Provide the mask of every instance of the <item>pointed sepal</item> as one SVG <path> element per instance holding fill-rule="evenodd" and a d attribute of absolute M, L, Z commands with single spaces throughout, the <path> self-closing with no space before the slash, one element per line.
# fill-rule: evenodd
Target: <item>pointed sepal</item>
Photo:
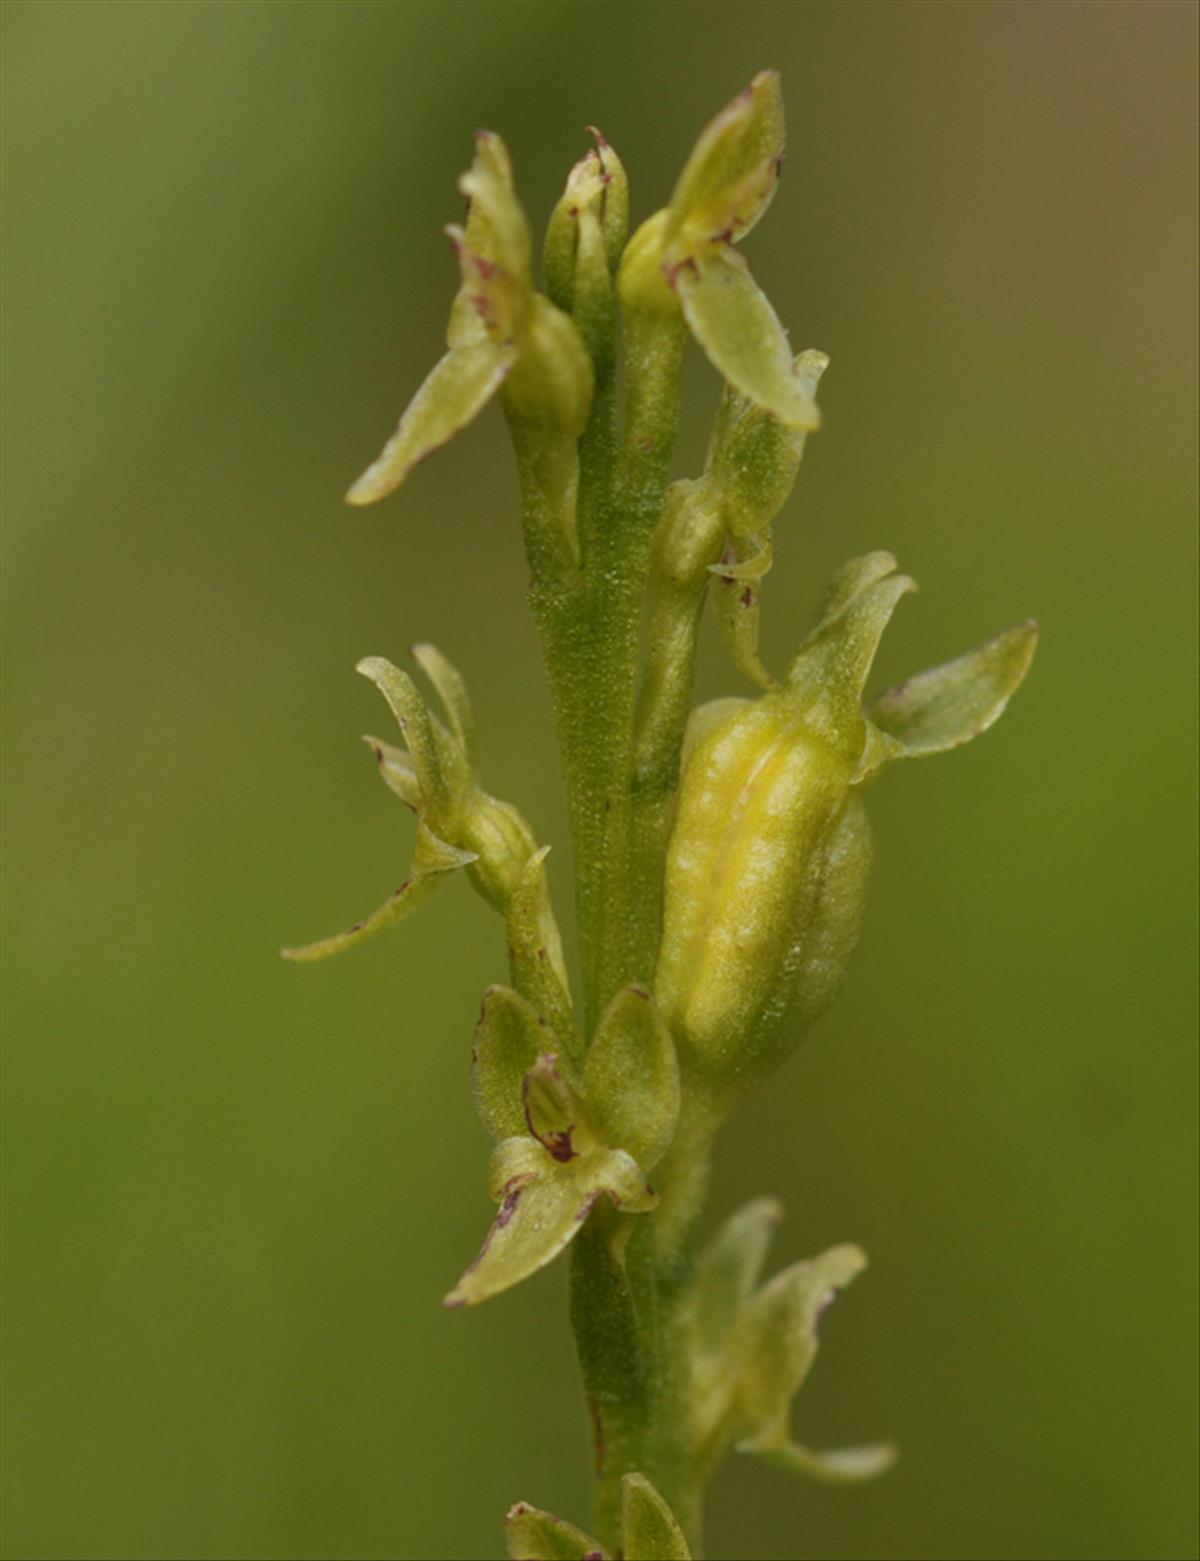
<path fill-rule="evenodd" d="M 445 712 L 448 723 L 463 757 L 469 761 L 473 753 L 475 726 L 473 712 L 464 679 L 457 669 L 434 644 L 423 642 L 411 646 L 411 653 L 436 691 Z"/>
<path fill-rule="evenodd" d="M 532 288 L 531 261 L 531 240 L 528 223 L 516 194 L 511 159 L 504 141 L 494 131 L 481 130 L 475 134 L 476 151 L 470 169 L 459 178 L 459 189 L 469 202 L 465 238 L 475 252 L 489 265 L 501 267 L 527 292 Z"/>
<path fill-rule="evenodd" d="M 1030 668 L 1037 642 L 1037 625 L 1029 620 L 999 634 L 980 647 L 943 665 L 918 673 L 886 692 L 869 707 L 868 716 L 875 726 L 899 745 L 898 758 L 916 757 L 947 751 L 979 736 L 997 721 Z"/>
<path fill-rule="evenodd" d="M 516 363 L 513 349 L 482 338 L 453 348 L 440 360 L 421 385 L 378 458 L 361 475 L 346 493 L 346 503 L 360 507 L 376 502 L 398 489 L 414 467 L 447 443 L 478 414 L 496 392 Z"/>
<path fill-rule="evenodd" d="M 472 1050 L 471 1082 L 475 1103 L 484 1126 L 498 1142 L 525 1133 L 524 1079 L 544 1051 L 550 1038 L 547 1027 L 527 1000 L 505 986 L 491 986 L 484 995 Z"/>
<path fill-rule="evenodd" d="M 768 299 L 755 282 L 743 258 L 728 246 L 719 246 L 699 257 L 693 257 L 670 267 L 669 276 L 693 335 L 717 370 L 742 395 L 786 425 L 799 430 L 813 430 L 820 425 L 820 413 L 793 366 L 793 356 L 786 333 Z"/>
<path fill-rule="evenodd" d="M 870 734 L 862 714 L 863 691 L 884 632 L 901 598 L 918 588 L 910 576 L 894 573 L 895 561 L 888 553 L 875 553 L 844 566 L 832 583 L 816 627 L 802 645 L 787 675 L 787 697 L 811 729 L 853 766 L 861 762 Z"/>
<path fill-rule="evenodd" d="M 597 1541 L 566 1521 L 524 1502 L 518 1502 L 507 1512 L 505 1524 L 507 1554 L 511 1561 L 607 1561 L 607 1556 Z"/>
<path fill-rule="evenodd" d="M 691 1561 L 691 1552 L 681 1528 L 667 1503 L 647 1478 L 638 1472 L 623 1475 L 621 1482 L 623 1538 L 622 1554 L 626 1561 Z"/>

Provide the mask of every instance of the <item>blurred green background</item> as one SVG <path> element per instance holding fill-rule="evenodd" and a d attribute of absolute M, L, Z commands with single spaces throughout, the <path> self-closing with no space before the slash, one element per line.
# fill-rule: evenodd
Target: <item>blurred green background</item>
<path fill-rule="evenodd" d="M 797 342 L 830 351 L 825 421 L 780 528 L 765 610 L 769 660 L 791 647 L 832 565 L 885 544 L 924 585 L 888 635 L 879 686 L 1032 612 L 1044 629 L 1034 676 L 997 732 L 965 752 L 891 777 L 873 798 L 880 858 L 873 910 L 847 995 L 782 1076 L 740 1112 L 719 1155 L 715 1214 L 766 1190 L 786 1200 L 779 1261 L 854 1238 L 874 1265 L 830 1317 L 796 1427 L 819 1445 L 891 1435 L 905 1450 L 896 1473 L 865 1491 L 814 1490 L 742 1459 L 724 1467 L 711 1495 L 711 1553 L 749 1557 L 1170 1557 L 1195 1555 L 1195 28 L 1191 4 L 375 3 L 7 3 L 4 8 L 6 691 L 5 1554 L 12 1557 L 483 1557 L 500 1553 L 502 1512 L 520 1497 L 587 1520 L 587 1446 L 559 1268 L 475 1313 L 447 1316 L 438 1305 L 490 1218 L 465 1066 L 480 989 L 504 971 L 499 927 L 459 883 L 399 932 L 328 966 L 288 968 L 275 949 L 346 925 L 397 883 L 413 831 L 357 740 L 387 717 L 354 660 L 434 638 L 465 670 L 478 704 L 486 781 L 559 845 L 551 874 L 565 910 L 569 863 L 545 694 L 528 617 L 511 459 L 494 409 L 381 509 L 354 514 L 340 500 L 437 354 L 455 275 L 439 227 L 461 211 L 454 184 L 480 123 L 509 138 L 527 207 L 540 223 L 596 121 L 628 162 L 638 219 L 661 204 L 697 130 L 759 67 L 782 69 L 792 134 L 784 188 L 747 254 Z M 717 382 L 694 353 L 679 470 L 695 465 Z M 702 692 L 737 688 L 710 641 Z"/>

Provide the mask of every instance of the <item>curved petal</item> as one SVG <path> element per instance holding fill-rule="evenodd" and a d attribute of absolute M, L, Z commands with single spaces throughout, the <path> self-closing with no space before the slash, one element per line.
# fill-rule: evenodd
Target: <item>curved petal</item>
<path fill-rule="evenodd" d="M 820 426 L 820 412 L 796 370 L 786 334 L 770 303 L 754 281 L 743 259 L 726 244 L 714 245 L 671 271 L 671 279 L 692 333 L 718 371 L 743 396 L 791 428 L 810 431 Z"/>
<path fill-rule="evenodd" d="M 889 1442 L 825 1450 L 814 1450 L 795 1442 L 788 1440 L 776 1444 L 760 1446 L 753 1442 L 739 1443 L 738 1451 L 754 1453 L 776 1466 L 824 1484 L 839 1485 L 855 1484 L 878 1477 L 893 1467 L 899 1455 L 896 1447 Z"/>
<path fill-rule="evenodd" d="M 443 445 L 474 418 L 499 387 L 512 367 L 516 357 L 513 348 L 498 346 L 489 340 L 481 340 L 454 348 L 441 359 L 422 384 L 377 460 L 358 478 L 346 495 L 346 502 L 358 506 L 374 503 L 397 489 L 415 466 Z"/>
<path fill-rule="evenodd" d="M 336 954 L 363 941 L 403 918 L 422 901 L 437 883 L 442 874 L 467 865 L 476 859 L 474 853 L 461 851 L 439 838 L 422 822 L 418 824 L 416 849 L 410 874 L 385 902 L 367 917 L 344 931 L 310 944 L 281 950 L 282 956 L 294 962 L 313 962 Z"/>
<path fill-rule="evenodd" d="M 946 751 L 967 742 L 988 729 L 999 718 L 1029 669 L 1037 643 L 1037 625 L 1031 620 L 1000 633 L 981 647 L 942 665 L 919 673 L 885 692 L 867 712 L 875 725 L 904 746 L 900 757 L 914 757 Z"/>

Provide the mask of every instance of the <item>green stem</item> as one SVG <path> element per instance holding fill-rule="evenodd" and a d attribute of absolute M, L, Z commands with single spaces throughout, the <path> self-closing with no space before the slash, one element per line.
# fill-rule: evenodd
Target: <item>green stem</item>
<path fill-rule="evenodd" d="M 578 447 L 578 487 L 545 480 L 537 465 L 545 434 L 525 441 L 514 426 L 523 489 L 532 599 L 556 714 L 576 869 L 585 1037 L 622 984 L 652 981 L 662 929 L 657 881 L 647 914 L 636 905 L 650 882 L 661 878 L 663 831 L 634 830 L 637 783 L 636 734 L 643 623 L 654 533 L 661 516 L 678 415 L 678 383 L 685 333 L 677 314 L 626 315 L 627 404 L 624 430 L 617 439 L 612 367 L 600 362 L 589 427 Z M 701 1475 L 693 1444 L 691 1323 L 695 1242 L 706 1189 L 716 1114 L 688 1096 L 671 1150 L 653 1176 L 661 1201 L 653 1216 L 624 1217 L 605 1205 L 595 1211 L 572 1246 L 571 1317 L 597 1441 L 596 1520 L 601 1539 L 616 1555 L 621 1549 L 621 1476 L 645 1473 L 672 1508 L 694 1547 L 699 1547 Z M 549 514 L 544 497 L 550 490 L 572 503 L 571 513 Z M 578 548 L 573 557 L 563 553 L 563 536 Z M 687 708 L 670 723 L 681 733 Z"/>
<path fill-rule="evenodd" d="M 621 1541 L 621 1476 L 632 1471 L 646 1474 L 668 1503 L 688 1537 L 694 1555 L 700 1554 L 704 1468 L 696 1456 L 693 1416 L 692 1340 L 696 1239 L 706 1193 L 716 1112 L 692 1099 L 668 1156 L 653 1177 L 662 1201 L 655 1214 L 635 1219 L 606 1210 L 593 1217 L 575 1242 L 572 1267 L 571 1313 L 596 1441 L 595 1525 L 602 1542 L 618 1554 Z"/>
<path fill-rule="evenodd" d="M 555 710 L 575 859 L 586 1034 L 590 1033 L 605 1005 L 622 984 L 653 979 L 658 933 L 632 914 L 634 882 L 640 879 L 630 859 L 635 725 L 643 617 L 652 536 L 660 515 L 677 420 L 678 378 L 684 337 L 673 325 L 656 331 L 650 344 L 630 347 L 643 371 L 632 394 L 618 455 L 611 372 L 599 378 L 589 426 L 579 447 L 579 481 L 573 513 L 549 524 L 532 457 L 523 459 L 521 429 L 514 427 L 524 497 L 526 541 L 532 576 L 531 595 Z M 580 552 L 578 566 L 567 564 L 546 535 L 577 534 Z"/>

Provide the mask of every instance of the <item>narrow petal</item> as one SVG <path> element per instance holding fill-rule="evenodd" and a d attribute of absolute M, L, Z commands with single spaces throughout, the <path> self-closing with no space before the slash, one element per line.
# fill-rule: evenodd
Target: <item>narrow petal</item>
<path fill-rule="evenodd" d="M 774 1444 L 761 1446 L 752 1441 L 739 1444 L 738 1451 L 754 1453 L 777 1467 L 824 1484 L 837 1485 L 857 1484 L 880 1476 L 893 1467 L 899 1455 L 896 1447 L 888 1442 L 825 1450 L 814 1450 L 790 1440 Z"/>
<path fill-rule="evenodd" d="M 417 845 L 409 876 L 384 903 L 366 918 L 340 933 L 307 945 L 281 950 L 283 957 L 295 962 L 314 962 L 341 952 L 363 941 L 403 918 L 421 902 L 436 885 L 441 875 L 475 861 L 474 853 L 461 851 L 436 836 L 421 822 L 418 826 Z"/>
<path fill-rule="evenodd" d="M 722 1345 L 740 1310 L 757 1285 L 776 1228 L 782 1216 L 782 1206 L 775 1198 L 763 1197 L 748 1203 L 727 1220 L 702 1254 L 697 1277 L 697 1338 L 702 1353 L 711 1353 Z"/>
<path fill-rule="evenodd" d="M 358 478 L 345 497 L 348 503 L 358 506 L 373 503 L 396 490 L 417 464 L 443 445 L 476 416 L 507 376 L 515 359 L 514 351 L 484 339 L 450 350 L 424 380 L 378 459 Z"/>
<path fill-rule="evenodd" d="M 370 734 L 365 734 L 363 740 L 370 748 L 375 758 L 381 777 L 392 792 L 414 811 L 420 808 L 422 801 L 421 787 L 409 753 Z"/>
<path fill-rule="evenodd" d="M 671 277 L 691 331 L 715 367 L 739 393 L 789 427 L 808 431 L 818 427 L 820 419 L 816 404 L 795 369 L 786 334 L 767 297 L 759 290 L 742 258 L 726 244 L 716 244 L 675 269 Z"/>
<path fill-rule="evenodd" d="M 452 663 L 431 643 L 418 643 L 411 646 L 411 653 L 437 692 L 450 726 L 467 759 L 472 755 L 474 742 L 474 716 L 464 680 Z"/>
<path fill-rule="evenodd" d="M 422 804 L 430 810 L 435 827 L 446 827 L 438 822 L 442 813 L 450 807 L 467 780 L 465 759 L 454 750 L 450 737 L 433 719 L 418 689 L 408 674 L 383 657 L 368 656 L 358 662 L 355 669 L 374 684 L 384 696 L 402 732 L 421 791 Z"/>

